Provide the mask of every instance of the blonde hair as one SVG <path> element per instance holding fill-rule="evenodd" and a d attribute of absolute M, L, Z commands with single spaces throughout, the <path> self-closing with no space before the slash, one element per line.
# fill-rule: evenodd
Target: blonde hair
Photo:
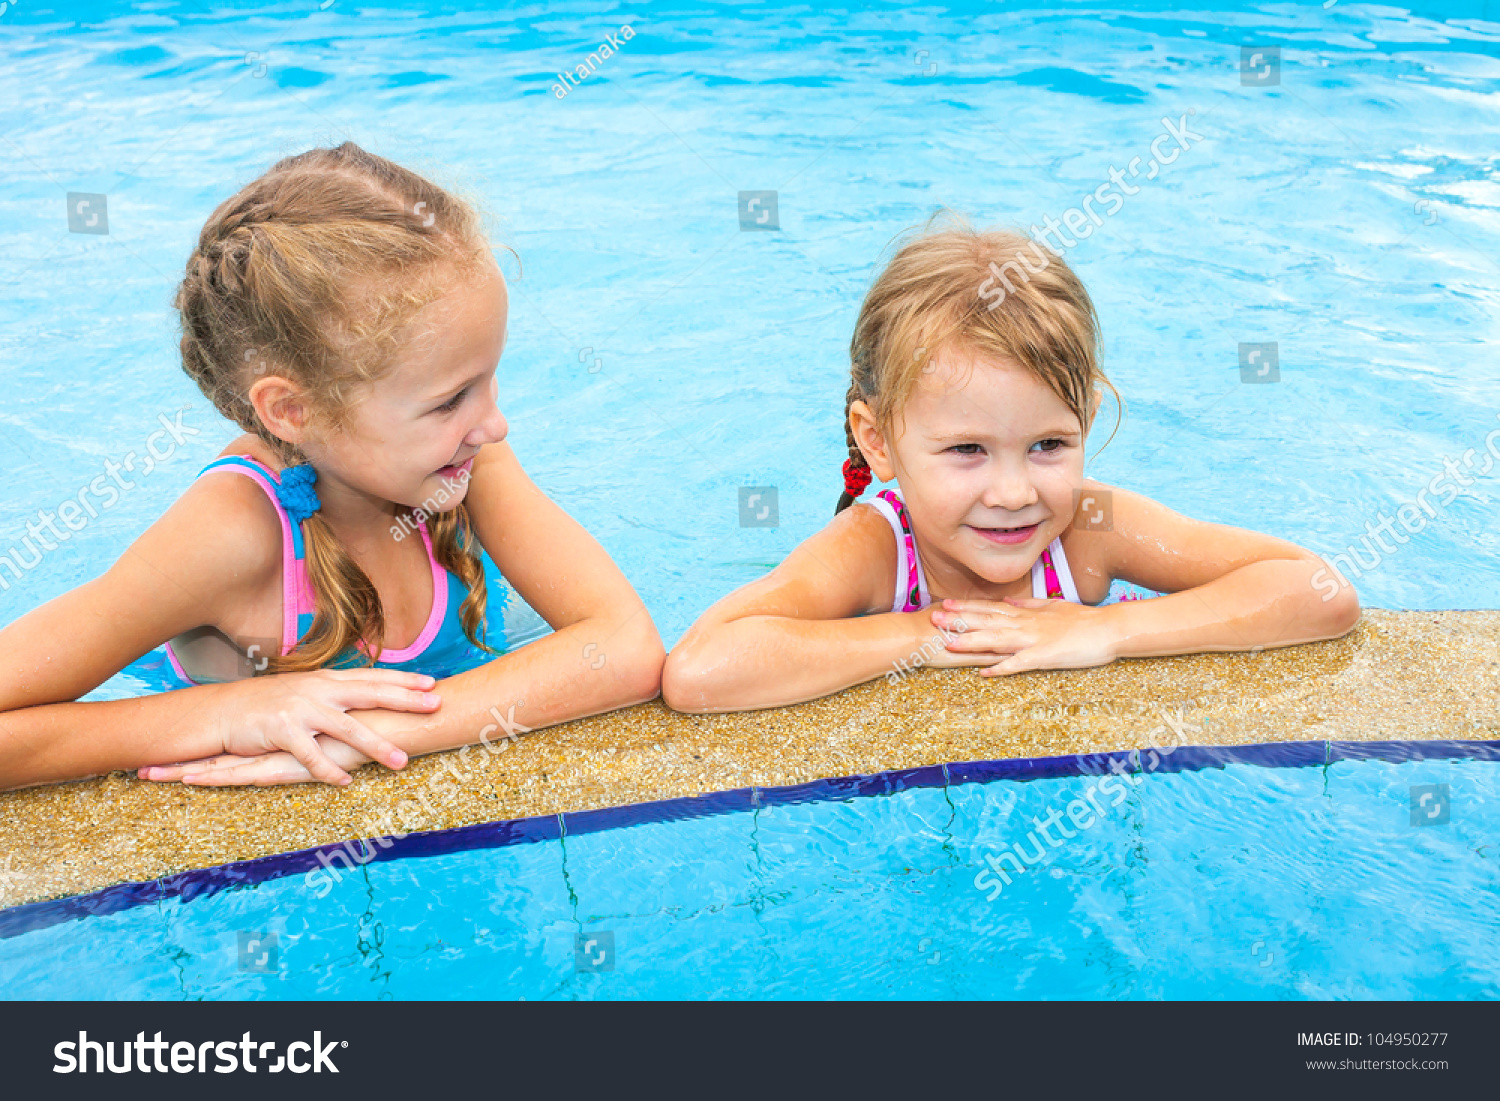
<path fill-rule="evenodd" d="M 871 407 L 883 432 L 888 433 L 930 362 L 944 349 L 959 348 L 979 356 L 1014 360 L 1044 383 L 1077 415 L 1085 438 L 1092 422 L 1092 398 L 1098 386 L 1107 387 L 1124 407 L 1119 394 L 1102 370 L 1098 318 L 1082 282 L 1060 257 L 1023 234 L 1001 230 L 976 231 L 962 216 L 941 210 L 898 249 L 870 287 L 861 306 L 850 345 L 851 381 L 846 396 L 844 423 L 851 467 L 869 469 L 855 440 L 849 413 L 854 400 L 863 400 Z M 956 222 L 951 228 L 933 229 L 934 223 L 947 214 Z M 836 514 L 856 499 L 846 491 L 839 498 Z"/>
<path fill-rule="evenodd" d="M 342 428 L 354 391 L 390 371 L 416 314 L 461 277 L 485 265 L 490 251 L 473 205 L 406 169 L 347 142 L 285 158 L 215 209 L 202 229 L 172 303 L 180 315 L 182 366 L 220 413 L 263 440 L 287 466 L 305 461 L 294 446 L 274 436 L 260 420 L 247 396 L 255 379 L 269 370 L 300 385 L 332 426 Z M 366 639 L 366 662 L 376 660 L 386 621 L 376 587 L 316 511 L 303 524 L 308 575 L 318 603 L 311 630 L 290 654 L 271 659 L 271 672 L 316 670 Z M 429 518 L 433 556 L 469 589 L 460 609 L 461 626 L 472 643 L 492 653 L 482 637 L 487 596 L 484 573 L 464 504 Z"/>

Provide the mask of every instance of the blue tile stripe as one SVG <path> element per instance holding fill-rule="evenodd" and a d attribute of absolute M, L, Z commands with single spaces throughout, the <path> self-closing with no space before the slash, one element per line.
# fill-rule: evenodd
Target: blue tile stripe
<path fill-rule="evenodd" d="M 494 822 L 412 834 L 364 849 L 357 840 L 178 873 L 152 881 L 116 884 L 87 894 L 0 909 L 0 940 L 73 920 L 106 915 L 175 898 L 185 902 L 289 876 L 304 874 L 324 866 L 318 857 L 354 849 L 361 863 L 431 856 L 535 842 L 644 824 L 687 820 L 773 806 L 885 796 L 907 790 L 1006 780 L 1023 782 L 1109 772 L 1116 761 L 1129 771 L 1140 771 L 1150 751 L 1132 750 L 1106 753 L 951 763 L 826 779 L 773 788 L 743 788 L 689 797 Z M 1342 742 L 1330 741 L 1266 743 L 1240 746 L 1183 746 L 1159 757 L 1153 772 L 1183 772 L 1240 764 L 1272 768 L 1316 767 L 1339 761 L 1381 760 L 1392 763 L 1453 758 L 1500 761 L 1500 741 L 1429 741 Z"/>

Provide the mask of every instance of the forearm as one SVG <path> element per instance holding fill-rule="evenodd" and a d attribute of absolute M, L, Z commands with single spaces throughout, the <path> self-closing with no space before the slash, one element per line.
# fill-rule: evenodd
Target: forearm
<path fill-rule="evenodd" d="M 781 706 L 818 698 L 945 653 L 942 635 L 926 610 L 910 613 L 884 613 L 848 619 L 812 620 L 756 614 L 717 624 L 687 640 L 669 657 L 666 676 L 669 706 L 692 713 L 709 713 Z"/>
<path fill-rule="evenodd" d="M 123 700 L 45 704 L 0 713 L 0 791 L 82 778 L 114 770 L 207 757 L 224 749 L 211 704 L 230 685 L 207 685 Z"/>
<path fill-rule="evenodd" d="M 642 608 L 641 613 L 623 621 L 582 620 L 474 669 L 439 682 L 433 690 L 443 700 L 439 710 L 428 715 L 377 709 L 350 713 L 414 757 L 479 742 L 504 737 L 517 726 L 532 730 L 649 701 L 659 695 L 663 649 L 659 634 Z"/>
<path fill-rule="evenodd" d="M 1111 619 L 1118 657 L 1162 656 L 1207 651 L 1233 651 L 1286 646 L 1332 638 L 1346 633 L 1358 621 L 1359 607 L 1352 589 L 1343 589 L 1333 601 L 1324 601 L 1312 578 L 1324 565 L 1315 559 L 1271 559 L 1248 564 L 1202 586 L 1149 600 L 1126 602 L 1100 610 Z"/>

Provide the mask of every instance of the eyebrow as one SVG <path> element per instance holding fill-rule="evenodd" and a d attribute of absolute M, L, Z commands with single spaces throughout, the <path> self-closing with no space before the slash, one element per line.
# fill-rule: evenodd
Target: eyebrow
<path fill-rule="evenodd" d="M 964 440 L 969 441 L 986 438 L 992 438 L 986 432 L 960 432 L 941 433 L 928 438 L 935 442 L 944 442 L 952 440 Z M 1081 434 L 1077 428 L 1053 426 L 1034 434 L 1036 439 L 1043 439 L 1057 437 L 1075 436 Z"/>

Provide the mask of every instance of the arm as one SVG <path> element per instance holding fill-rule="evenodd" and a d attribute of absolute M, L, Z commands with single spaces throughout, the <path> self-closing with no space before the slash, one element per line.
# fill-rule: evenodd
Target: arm
<path fill-rule="evenodd" d="M 1096 567 L 1109 578 L 1120 578 L 1169 594 L 1162 597 L 1095 608 L 1058 601 L 1022 600 L 1003 603 L 947 601 L 933 619 L 942 624 L 961 614 L 974 629 L 953 639 L 948 646 L 961 652 L 976 648 L 994 649 L 1012 655 L 986 673 L 1011 673 L 1044 668 L 1070 668 L 1104 664 L 1118 657 L 1161 656 L 1208 651 L 1234 651 L 1286 646 L 1332 638 L 1348 632 L 1359 620 L 1359 603 L 1352 587 L 1328 594 L 1313 578 L 1327 566 L 1316 555 L 1285 540 L 1239 528 L 1193 520 L 1140 495 L 1113 488 L 1113 523 L 1111 532 L 1074 530 L 1070 559 Z"/>
<path fill-rule="evenodd" d="M 1000 655 L 953 654 L 943 650 L 942 633 L 933 624 L 930 609 L 909 613 L 889 612 L 896 568 L 894 536 L 884 518 L 872 507 L 856 505 L 839 514 L 827 527 L 801 544 L 773 572 L 718 601 L 695 623 L 669 655 L 663 677 L 664 700 L 674 709 L 697 714 L 779 706 L 821 697 L 910 665 L 915 655 L 921 664 L 948 665 L 990 663 Z"/>
<path fill-rule="evenodd" d="M 530 480 L 507 442 L 486 446 L 475 459 L 467 499 L 476 534 L 511 586 L 555 631 L 482 666 L 438 683 L 443 702 L 442 711 L 426 716 L 397 713 L 361 716 L 413 756 L 478 742 L 481 729 L 493 723 L 490 707 L 507 716 L 515 704 L 514 721 L 536 729 L 652 700 L 659 695 L 665 647 L 643 601 L 602 546 Z"/>
<path fill-rule="evenodd" d="M 242 478 L 225 475 L 197 483 L 127 550 L 106 574 L 37 608 L 0 631 L 0 789 L 54 782 L 162 761 L 189 759 L 227 750 L 254 752 L 256 744 L 293 748 L 286 738 L 261 738 L 254 728 L 258 720 L 285 713 L 330 720 L 325 699 L 312 700 L 327 683 L 302 675 L 208 685 L 121 701 L 74 702 L 132 661 L 181 632 L 208 624 L 232 634 L 245 601 L 270 585 L 279 594 L 280 529 L 256 524 L 254 509 L 270 510 L 256 488 Z M 391 692 L 356 692 L 361 707 L 384 700 L 393 706 L 409 706 L 414 694 L 389 681 Z M 396 750 L 339 714 L 346 734 L 386 759 Z M 339 769 L 324 766 L 309 734 L 293 741 L 323 778 L 336 779 Z M 369 685 L 371 678 L 344 675 L 345 685 Z"/>
<path fill-rule="evenodd" d="M 1234 651 L 1287 646 L 1333 638 L 1349 632 L 1360 619 L 1360 605 L 1353 586 L 1343 586 L 1331 594 L 1313 578 L 1327 566 L 1317 555 L 1285 540 L 1240 528 L 1189 519 L 1139 494 L 1115 489 L 1115 529 L 1107 543 L 1111 575 L 1170 594 L 1156 599 L 1123 603 L 1104 608 L 1118 642 L 1115 652 L 1122 657 L 1158 656 L 1205 651 Z"/>

